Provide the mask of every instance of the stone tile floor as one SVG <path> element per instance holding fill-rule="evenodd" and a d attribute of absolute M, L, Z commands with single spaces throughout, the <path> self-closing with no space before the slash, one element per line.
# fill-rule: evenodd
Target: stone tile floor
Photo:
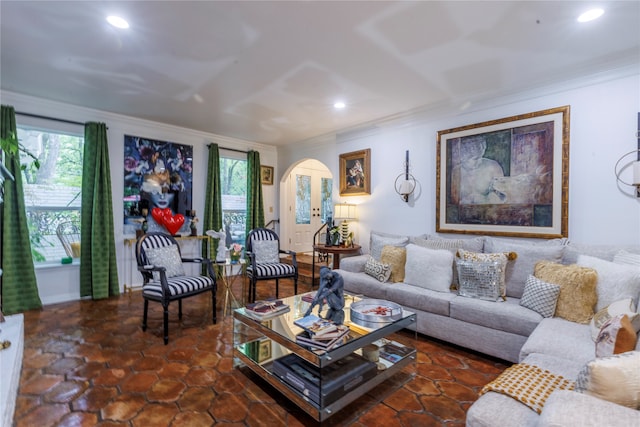
<path fill-rule="evenodd" d="M 25 313 L 25 345 L 23 366 L 14 420 L 15 427 L 48 426 L 237 426 L 306 426 L 318 424 L 259 378 L 250 378 L 234 367 L 232 354 L 233 322 L 230 316 L 222 317 L 223 293 L 218 289 L 218 324 L 211 325 L 211 298 L 206 294 L 183 301 L 183 321 L 177 320 L 177 303 L 170 306 L 170 341 L 165 347 L 162 341 L 162 312 L 160 304 L 150 304 L 149 327 L 145 333 L 140 328 L 143 304 L 140 291 L 98 301 L 89 300 L 52 305 Z M 482 386 L 497 377 L 509 364 L 419 335 L 416 345 L 418 355 L 414 378 L 405 384 L 393 377 L 324 422 L 328 426 L 464 426 L 466 409 L 475 401 Z M 415 333 L 403 331 L 392 336 L 398 341 L 413 343 Z M 281 285 L 281 296 L 293 295 L 293 286 L 284 281 Z M 267 298 L 269 288 L 260 284 L 258 298 Z M 308 290 L 302 285 L 300 292 Z"/>

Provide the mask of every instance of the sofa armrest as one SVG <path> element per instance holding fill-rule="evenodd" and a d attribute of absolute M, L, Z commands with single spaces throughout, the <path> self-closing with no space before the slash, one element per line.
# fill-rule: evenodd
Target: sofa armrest
<path fill-rule="evenodd" d="M 538 427 L 557 427 L 566 426 L 597 427 L 636 426 L 640 425 L 640 411 L 635 410 L 585 394 L 566 390 L 555 390 L 546 402 L 538 422 Z"/>
<path fill-rule="evenodd" d="M 367 255 L 359 255 L 342 258 L 340 261 L 340 269 L 351 272 L 357 273 L 364 272 L 365 265 L 370 255 L 366 254 Z"/>

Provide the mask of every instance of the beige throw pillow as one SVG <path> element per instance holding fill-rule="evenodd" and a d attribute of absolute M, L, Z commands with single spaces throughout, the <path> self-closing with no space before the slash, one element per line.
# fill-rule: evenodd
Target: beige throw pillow
<path fill-rule="evenodd" d="M 534 276 L 548 283 L 559 284 L 561 288 L 556 307 L 555 316 L 563 318 L 567 320 L 579 323 L 588 323 L 593 316 L 597 298 L 596 290 L 597 276 L 596 271 L 590 268 L 581 267 L 574 264 L 570 265 L 563 265 L 547 261 L 542 261 L 537 263 L 534 269 Z"/>
<path fill-rule="evenodd" d="M 404 281 L 405 273 L 406 254 L 406 250 L 404 247 L 388 246 L 384 246 L 382 249 L 380 262 L 390 265 L 391 269 L 391 275 L 389 281 L 395 283 Z"/>
<path fill-rule="evenodd" d="M 640 409 L 640 351 L 632 351 L 609 357 L 598 358 L 588 363 L 582 370 L 578 376 L 575 386 L 576 391 L 634 409 Z"/>

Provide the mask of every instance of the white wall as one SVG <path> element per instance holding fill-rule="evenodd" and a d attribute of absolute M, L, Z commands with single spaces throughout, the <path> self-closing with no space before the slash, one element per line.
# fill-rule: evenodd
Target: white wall
<path fill-rule="evenodd" d="M 281 147 L 278 152 L 281 171 L 301 159 L 313 157 L 325 163 L 338 178 L 338 156 L 343 153 L 371 148 L 371 196 L 339 198 L 338 179 L 334 180 L 334 201 L 344 200 L 359 204 L 359 217 L 356 239 L 367 249 L 370 229 L 405 234 L 435 233 L 436 140 L 438 131 L 566 105 L 570 105 L 569 235 L 570 241 L 595 244 L 640 244 L 640 199 L 627 196 L 620 190 L 630 192 L 629 187 L 618 188 L 614 173 L 614 165 L 620 156 L 636 148 L 637 115 L 640 110 L 640 76 L 637 69 L 606 77 L 596 76 L 589 80 L 568 83 L 563 87 L 551 87 L 474 106 L 463 112 L 449 108 L 421 112 L 384 122 L 371 123 L 361 129 L 356 129 L 336 135 L 328 135 L 300 144 Z M 411 171 L 419 182 L 418 193 L 413 201 L 407 205 L 394 191 L 394 180 L 403 170 L 405 150 L 410 150 Z"/>
<path fill-rule="evenodd" d="M 130 286 L 132 277 L 134 283 L 142 282 L 137 272 L 126 271 L 127 262 L 133 262 L 133 249 L 124 246 L 124 239 L 135 237 L 123 235 L 123 224 L 124 216 L 122 204 L 124 180 L 123 166 L 124 158 L 124 134 L 180 143 L 193 146 L 193 207 L 201 217 L 204 213 L 204 196 L 206 189 L 208 150 L 206 145 L 213 142 L 220 146 L 242 150 L 256 150 L 260 152 L 262 164 L 273 165 L 277 177 L 277 152 L 274 147 L 168 125 L 80 107 L 2 91 L 0 97 L 2 104 L 14 106 L 15 111 L 80 122 L 95 121 L 107 123 L 113 197 L 115 235 L 119 277 L 121 292 L 125 282 Z M 35 268 L 40 296 L 45 305 L 79 298 L 79 264 L 39 267 Z M 266 222 L 276 217 L 277 211 L 269 213 L 268 206 L 276 206 L 276 185 L 263 187 Z M 202 234 L 202 222 L 198 222 L 198 233 Z M 21 116 L 17 116 L 18 124 Z"/>

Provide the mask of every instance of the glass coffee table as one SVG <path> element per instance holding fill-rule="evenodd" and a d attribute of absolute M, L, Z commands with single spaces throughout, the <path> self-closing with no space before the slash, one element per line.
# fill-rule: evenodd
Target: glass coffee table
<path fill-rule="evenodd" d="M 303 317 L 310 305 L 308 293 L 281 299 L 291 310 L 270 318 L 257 319 L 245 308 L 234 309 L 234 362 L 237 367 L 246 367 L 268 382 L 286 397 L 315 419 L 323 421 L 382 382 L 412 363 L 414 368 L 409 377 L 415 375 L 416 352 L 414 348 L 388 339 L 390 334 L 408 327 L 415 330 L 416 314 L 400 308 L 401 312 L 395 320 L 378 323 L 352 321 L 350 306 L 364 298 L 345 294 L 344 324 L 349 326 L 349 332 L 343 344 L 328 351 L 316 350 L 296 343 L 296 335 L 304 331 L 293 322 Z M 371 349 L 374 354 L 380 354 L 375 368 L 360 376 L 352 373 L 363 364 L 372 365 L 364 359 L 372 360 Z M 283 374 L 283 366 L 289 369 Z M 341 383 L 342 377 L 346 377 L 345 383 Z"/>

